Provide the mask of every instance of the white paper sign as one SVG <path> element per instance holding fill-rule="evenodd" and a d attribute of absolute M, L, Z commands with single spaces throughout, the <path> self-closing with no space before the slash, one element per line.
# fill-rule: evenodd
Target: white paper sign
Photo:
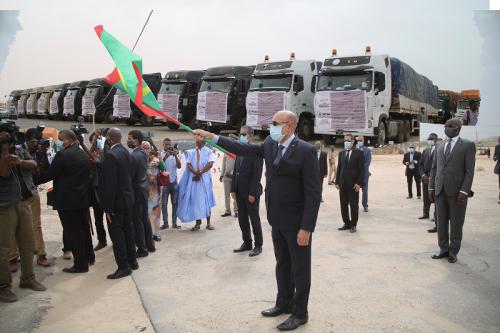
<path fill-rule="evenodd" d="M 351 91 L 320 91 L 316 93 L 314 98 L 315 120 L 315 126 L 319 129 L 325 131 L 339 130 L 356 131 L 367 129 L 367 115 L 366 92 L 361 90 L 353 90 Z"/>
<path fill-rule="evenodd" d="M 47 110 L 46 109 L 46 101 L 47 93 L 43 93 L 38 100 L 37 111 L 38 114 L 45 114 Z"/>
<path fill-rule="evenodd" d="M 66 95 L 64 98 L 63 115 L 74 115 L 75 113 L 75 96 L 73 95 Z"/>
<path fill-rule="evenodd" d="M 126 94 L 116 94 L 114 95 L 113 106 L 113 117 L 118 118 L 130 118 L 131 114 L 130 99 Z"/>
<path fill-rule="evenodd" d="M 196 119 L 198 120 L 215 122 L 222 123 L 226 123 L 227 119 L 227 102 L 228 94 L 220 92 L 208 92 L 207 91 L 198 93 L 197 112 Z"/>
<path fill-rule="evenodd" d="M 94 115 L 96 111 L 95 102 L 94 104 L 95 96 L 91 95 L 84 95 L 82 99 L 82 115 L 85 116 L 90 115 Z"/>
<path fill-rule="evenodd" d="M 179 95 L 177 94 L 158 94 L 158 101 L 160 105 L 161 109 L 161 111 L 165 113 L 169 116 L 178 120 L 179 108 L 178 109 L 179 101 Z"/>
<path fill-rule="evenodd" d="M 268 92 L 248 92 L 246 99 L 246 103 L 247 117 L 246 124 L 250 126 L 262 126 L 271 124 L 273 115 L 279 111 L 284 110 L 285 106 L 285 92 L 279 91 L 270 91 Z"/>
<path fill-rule="evenodd" d="M 55 91 L 57 92 L 54 92 L 50 100 L 49 110 L 49 114 L 54 115 L 54 114 L 58 114 L 58 100 L 61 93 L 60 91 Z"/>
<path fill-rule="evenodd" d="M 34 100 L 35 96 L 34 94 L 31 94 L 27 100 L 26 107 L 26 114 L 34 114 L 33 105 Z"/>
<path fill-rule="evenodd" d="M 18 114 L 24 114 L 25 112 L 25 102 L 27 98 L 27 95 L 23 95 L 19 100 L 18 105 Z"/>

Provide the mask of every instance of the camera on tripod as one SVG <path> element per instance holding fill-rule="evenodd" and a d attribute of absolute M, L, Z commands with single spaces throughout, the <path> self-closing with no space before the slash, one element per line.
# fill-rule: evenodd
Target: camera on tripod
<path fill-rule="evenodd" d="M 74 132 L 77 137 L 79 137 L 84 134 L 88 134 L 89 133 L 87 129 L 85 128 L 83 124 L 84 118 L 81 116 L 79 116 L 78 119 L 78 123 L 71 126 L 70 129 L 71 130 Z"/>

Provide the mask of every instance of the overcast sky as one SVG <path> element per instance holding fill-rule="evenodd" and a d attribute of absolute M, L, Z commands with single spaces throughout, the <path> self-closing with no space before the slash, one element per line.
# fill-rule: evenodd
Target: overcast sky
<path fill-rule="evenodd" d="M 105 29 L 131 48 L 150 10 L 155 11 L 135 51 L 143 58 L 144 72 L 164 72 L 181 69 L 200 69 L 222 65 L 252 65 L 262 61 L 264 54 L 270 54 L 271 61 L 287 59 L 290 51 L 295 51 L 297 58 L 322 60 L 330 55 L 332 48 L 337 48 L 340 56 L 363 53 L 365 45 L 371 45 L 373 54 L 385 53 L 403 60 L 420 73 L 425 75 L 441 88 L 459 91 L 463 89 L 478 88 L 480 79 L 480 55 L 482 40 L 474 23 L 473 10 L 488 8 L 488 0 L 421 0 L 417 1 L 381 0 L 318 1 L 308 0 L 239 1 L 192 0 L 176 1 L 70 1 L 66 0 L 36 1 L 0 1 L 0 9 L 20 9 L 18 20 L 23 29 L 18 31 L 0 75 L 0 100 L 13 89 L 22 89 L 106 76 L 114 68 L 111 59 L 93 31 L 94 25 L 103 24 Z"/>

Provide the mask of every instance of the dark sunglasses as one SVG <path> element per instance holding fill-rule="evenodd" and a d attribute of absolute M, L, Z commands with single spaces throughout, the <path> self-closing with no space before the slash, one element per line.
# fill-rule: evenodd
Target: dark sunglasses
<path fill-rule="evenodd" d="M 275 126 L 286 124 L 289 122 L 283 122 L 279 123 L 281 122 L 272 121 L 272 125 Z"/>
<path fill-rule="evenodd" d="M 247 133 L 240 133 L 240 136 L 247 136 Z"/>

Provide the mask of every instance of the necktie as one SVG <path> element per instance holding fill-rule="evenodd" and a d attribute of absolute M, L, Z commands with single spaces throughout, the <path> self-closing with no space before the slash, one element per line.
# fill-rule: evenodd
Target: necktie
<path fill-rule="evenodd" d="M 452 139 L 450 138 L 447 143 L 445 151 L 445 159 L 448 159 L 451 152 Z"/>
<path fill-rule="evenodd" d="M 284 148 L 284 146 L 283 145 L 279 145 L 277 154 L 274 161 L 273 160 L 273 165 L 274 167 L 278 166 L 279 163 L 282 157 L 282 152 Z"/>
<path fill-rule="evenodd" d="M 346 154 L 345 161 L 347 165 L 349 162 L 349 158 L 350 150 L 348 150 L 347 152 L 346 150 Z"/>
<path fill-rule="evenodd" d="M 196 149 L 196 159 L 197 157 L 196 166 L 196 170 L 199 171 L 200 169 L 200 150 L 198 149 Z"/>

